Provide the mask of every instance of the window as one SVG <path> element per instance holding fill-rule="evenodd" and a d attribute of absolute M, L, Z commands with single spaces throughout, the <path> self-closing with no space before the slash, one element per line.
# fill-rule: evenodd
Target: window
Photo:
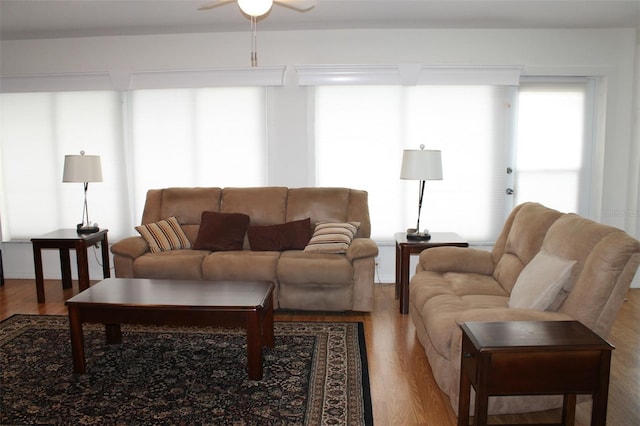
<path fill-rule="evenodd" d="M 117 93 L 103 91 L 39 93 L 20 93 L 2 94 L 0 98 L 1 114 L 0 136 L 1 164 L 3 186 L 0 201 L 2 212 L 3 240 L 24 239 L 59 228 L 72 228 L 82 221 L 83 184 L 61 183 L 65 154 L 79 154 L 82 149 L 88 154 L 101 155 L 102 159 L 104 182 L 88 184 L 89 219 L 100 224 L 107 222 L 110 229 L 122 232 L 121 228 L 110 219 L 118 216 L 118 186 L 113 177 L 117 175 L 117 165 L 123 162 L 118 153 L 120 117 L 119 111 L 120 101 Z"/>
<path fill-rule="evenodd" d="M 536 201 L 562 211 L 587 214 L 590 176 L 591 126 L 588 114 L 590 102 L 588 81 L 568 82 L 556 80 L 542 84 L 530 83 L 521 87 L 493 86 L 420 85 L 416 86 L 316 86 L 316 180 L 320 186 L 350 186 L 368 191 L 373 238 L 390 240 L 393 233 L 415 226 L 417 217 L 418 182 L 399 180 L 402 149 L 438 149 L 442 151 L 443 181 L 427 181 L 420 224 L 431 230 L 454 231 L 475 244 L 492 243 L 496 239 L 508 214 L 516 205 L 525 201 Z M 505 194 L 508 187 L 515 188 L 513 196 Z"/>
<path fill-rule="evenodd" d="M 110 230 L 110 238 L 115 240 L 131 234 L 134 225 L 140 222 L 147 189 L 171 186 L 254 186 L 266 184 L 265 89 L 260 87 L 226 87 L 193 89 L 143 90 L 124 93 L 109 91 L 34 93 L 6 93 L 1 95 L 0 137 L 1 167 L 3 190 L 0 196 L 3 240 L 24 239 L 59 228 L 73 227 L 82 220 L 82 184 L 62 183 L 62 172 L 65 154 L 76 154 L 83 150 L 88 154 L 101 155 L 104 182 L 89 184 L 89 219 Z"/>
<path fill-rule="evenodd" d="M 512 88 L 501 86 L 452 86 L 318 86 L 316 90 L 316 163 L 317 184 L 323 186 L 349 186 L 368 191 L 373 238 L 390 239 L 394 233 L 416 225 L 418 210 L 418 182 L 399 180 L 403 149 L 418 149 L 421 144 L 427 149 L 441 149 L 443 165 L 443 181 L 427 181 L 420 224 L 431 230 L 454 231 L 475 242 L 493 241 L 503 223 L 507 200 L 504 193 L 505 173 L 509 161 L 508 151 Z"/>
<path fill-rule="evenodd" d="M 132 136 L 135 200 L 135 217 L 141 217 L 147 189 L 175 186 L 257 186 L 266 184 L 265 88 L 207 88 L 196 89 L 141 90 L 132 92 Z"/>
<path fill-rule="evenodd" d="M 564 212 L 576 212 L 584 215 L 588 214 L 588 192 L 591 175 L 589 165 L 591 161 L 591 140 L 589 108 L 590 85 L 588 81 L 571 83 L 533 83 L 525 84 L 520 87 L 518 104 L 518 123 L 515 177 L 515 202 L 535 201 Z"/>

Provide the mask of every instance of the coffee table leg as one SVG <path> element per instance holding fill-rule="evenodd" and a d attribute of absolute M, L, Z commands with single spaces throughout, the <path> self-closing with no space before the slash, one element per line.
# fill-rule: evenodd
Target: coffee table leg
<path fill-rule="evenodd" d="M 274 329 L 273 322 L 274 315 L 272 298 L 269 298 L 270 302 L 265 311 L 264 318 L 262 322 L 262 337 L 264 346 L 271 348 L 275 348 Z"/>
<path fill-rule="evenodd" d="M 122 342 L 122 336 L 120 324 L 104 324 L 105 328 L 106 340 L 108 344 L 118 344 Z"/>
<path fill-rule="evenodd" d="M 74 373 L 83 374 L 86 372 L 86 363 L 84 351 L 84 346 L 82 325 L 77 307 L 69 306 L 69 315 L 70 333 L 72 354 Z"/>
<path fill-rule="evenodd" d="M 257 311 L 251 312 L 247 316 L 247 346 L 248 368 L 248 375 L 250 380 L 261 380 L 263 375 L 262 360 L 262 312 L 258 309 Z"/>

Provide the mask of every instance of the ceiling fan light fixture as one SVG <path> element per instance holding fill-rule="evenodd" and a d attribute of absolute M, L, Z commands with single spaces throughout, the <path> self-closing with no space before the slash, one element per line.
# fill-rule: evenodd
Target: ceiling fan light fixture
<path fill-rule="evenodd" d="M 243 12 L 250 16 L 257 17 L 261 16 L 267 13 L 271 8 L 273 4 L 273 0 L 238 0 L 238 5 Z"/>

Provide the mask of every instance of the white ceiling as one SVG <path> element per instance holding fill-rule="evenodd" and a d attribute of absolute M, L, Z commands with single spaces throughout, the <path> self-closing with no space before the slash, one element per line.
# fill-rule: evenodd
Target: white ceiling
<path fill-rule="evenodd" d="M 640 29 L 640 0 L 412 0 L 318 0 L 317 7 L 303 13 L 276 5 L 258 24 L 259 31 L 307 29 L 406 28 L 613 28 L 630 27 Z M 206 11 L 197 10 L 206 0 L 0 0 L 0 38 L 6 40 L 72 37 L 240 31 L 249 30 L 249 19 L 241 13 L 236 4 L 229 4 Z"/>

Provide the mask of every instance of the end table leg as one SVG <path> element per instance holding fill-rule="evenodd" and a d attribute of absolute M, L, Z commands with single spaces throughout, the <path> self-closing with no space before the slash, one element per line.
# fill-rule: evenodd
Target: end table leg
<path fill-rule="evenodd" d="M 404 314 L 408 314 L 409 310 L 409 293 L 410 295 L 409 286 L 409 279 L 410 257 L 410 251 L 407 249 L 401 249 L 401 266 L 400 293 L 400 313 Z"/>
<path fill-rule="evenodd" d="M 102 260 L 103 268 L 103 278 L 110 278 L 110 266 L 109 253 L 108 238 L 106 232 L 101 243 Z"/>
<path fill-rule="evenodd" d="M 83 374 L 86 372 L 86 363 L 84 349 L 82 325 L 77 308 L 70 306 L 68 307 L 69 315 L 70 333 L 72 353 L 74 373 Z"/>
<path fill-rule="evenodd" d="M 563 398 L 562 417 L 562 424 L 568 426 L 573 426 L 575 423 L 576 394 L 564 394 Z"/>
<path fill-rule="evenodd" d="M 62 285 L 63 289 L 67 289 L 72 288 L 72 278 L 70 262 L 70 254 L 68 248 L 59 248 L 59 253 L 61 272 Z"/>
<path fill-rule="evenodd" d="M 600 363 L 599 385 L 596 392 L 593 395 L 593 400 L 591 420 L 591 426 L 605 425 L 606 423 L 608 398 L 608 393 L 610 377 L 611 350 L 604 350 L 601 352 Z"/>
<path fill-rule="evenodd" d="M 470 393 L 471 390 L 470 381 L 464 370 L 461 367 L 460 376 L 459 396 L 458 413 L 458 426 L 468 426 L 469 424 Z"/>
<path fill-rule="evenodd" d="M 79 293 L 89 288 L 90 284 L 88 261 L 87 248 L 85 243 L 81 242 L 76 245 L 76 252 L 78 273 Z"/>
<path fill-rule="evenodd" d="M 488 395 L 484 384 L 481 383 L 476 390 L 475 408 L 474 421 L 474 426 L 486 426 L 488 423 Z"/>
<path fill-rule="evenodd" d="M 396 241 L 395 252 L 395 274 L 396 278 L 395 285 L 395 299 L 399 299 L 400 294 L 401 272 L 401 267 L 400 248 L 397 242 Z"/>
<path fill-rule="evenodd" d="M 40 304 L 45 302 L 44 282 L 43 273 L 42 259 L 40 246 L 36 243 L 33 243 L 34 266 L 35 270 L 36 291 L 37 295 L 37 302 Z"/>

